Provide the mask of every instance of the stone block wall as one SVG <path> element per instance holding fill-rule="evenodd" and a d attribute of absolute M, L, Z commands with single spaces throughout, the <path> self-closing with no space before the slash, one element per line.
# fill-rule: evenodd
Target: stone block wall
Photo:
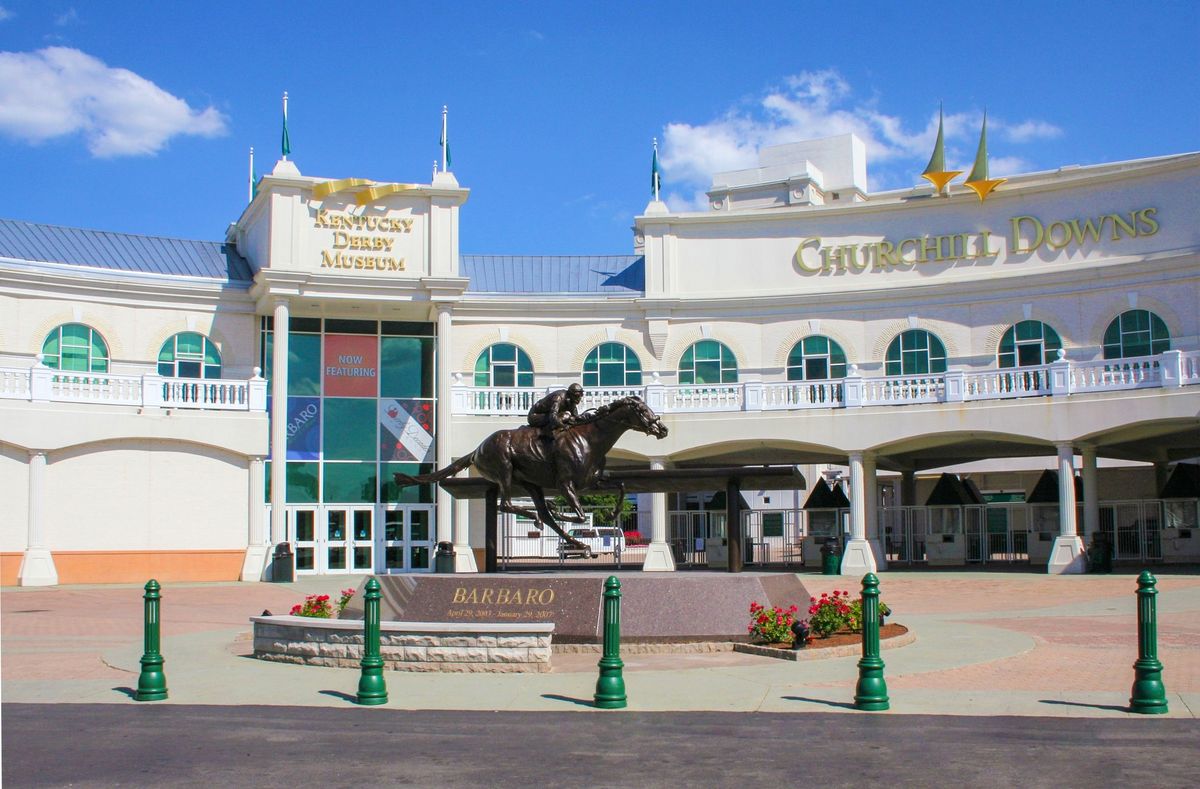
<path fill-rule="evenodd" d="M 549 672 L 553 624 L 527 623 L 476 624 L 383 622 L 381 626 L 381 653 L 385 669 L 432 672 Z M 310 665 L 358 668 L 362 657 L 363 623 L 355 620 L 328 620 L 290 616 L 251 617 L 254 629 L 254 656 L 259 659 Z"/>

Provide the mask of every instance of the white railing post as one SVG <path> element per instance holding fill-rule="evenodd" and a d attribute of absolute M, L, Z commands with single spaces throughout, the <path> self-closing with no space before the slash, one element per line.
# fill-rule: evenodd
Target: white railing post
<path fill-rule="evenodd" d="M 853 408 L 861 407 L 863 403 L 863 379 L 859 374 L 857 365 L 851 365 L 848 371 L 848 375 L 844 380 L 844 407 Z"/>
<path fill-rule="evenodd" d="M 253 370 L 253 375 L 248 384 L 248 401 L 247 405 L 249 410 L 254 412 L 266 410 L 267 390 L 267 383 L 261 374 L 261 368 L 255 367 Z"/>
<path fill-rule="evenodd" d="M 944 375 L 944 379 L 945 385 L 943 394 L 944 402 L 962 402 L 964 398 L 965 373 L 959 369 L 955 371 L 947 371 Z"/>
<path fill-rule="evenodd" d="M 1071 366 L 1060 348 L 1057 360 L 1049 365 L 1049 386 L 1051 396 L 1068 395 L 1072 393 Z"/>
<path fill-rule="evenodd" d="M 666 387 L 662 384 L 657 372 L 655 372 L 650 383 L 646 385 L 645 389 L 646 403 L 656 414 L 663 414 L 666 410 Z"/>
<path fill-rule="evenodd" d="M 1178 350 L 1167 350 L 1160 355 L 1160 362 L 1161 380 L 1163 388 L 1173 388 L 1183 386 L 1183 353 Z"/>
<path fill-rule="evenodd" d="M 743 384 L 742 411 L 761 411 L 763 406 L 763 386 L 762 382 L 747 382 Z"/>
<path fill-rule="evenodd" d="M 141 380 L 141 406 L 151 408 L 158 408 L 164 406 L 165 400 L 163 393 L 163 378 L 157 375 L 144 375 Z"/>
<path fill-rule="evenodd" d="M 30 399 L 35 402 L 45 402 L 51 399 L 51 383 L 53 371 L 43 363 L 41 354 L 38 354 L 35 366 L 30 369 Z"/>

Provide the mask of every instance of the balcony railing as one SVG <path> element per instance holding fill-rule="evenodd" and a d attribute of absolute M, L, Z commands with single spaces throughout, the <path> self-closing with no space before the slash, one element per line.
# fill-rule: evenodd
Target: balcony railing
<path fill-rule="evenodd" d="M 638 387 L 586 389 L 583 407 L 593 407 L 629 394 L 639 396 L 658 413 L 678 413 L 787 410 L 964 402 L 1127 390 L 1145 388 L 1168 388 L 1200 384 L 1200 351 L 1169 351 L 1155 356 L 1081 362 L 1059 361 L 1048 365 L 978 371 L 954 370 L 939 374 L 869 377 L 852 375 L 842 379 L 805 382 L 749 382 L 715 385 L 669 385 L 653 383 Z M 536 401 L 555 388 L 479 388 L 457 384 L 453 389 L 453 413 L 460 415 L 524 415 Z"/>
<path fill-rule="evenodd" d="M 15 399 L 39 402 L 66 402 L 180 409 L 241 411 L 265 411 L 267 387 L 265 379 L 257 377 L 248 380 L 169 378 L 153 375 L 119 375 L 100 373 L 63 371 L 40 366 L 29 368 L 0 368 L 0 399 Z"/>

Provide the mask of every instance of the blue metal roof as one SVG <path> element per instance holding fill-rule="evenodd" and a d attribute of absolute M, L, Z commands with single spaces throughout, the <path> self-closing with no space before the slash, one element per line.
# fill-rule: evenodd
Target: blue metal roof
<path fill-rule="evenodd" d="M 234 283 L 249 283 L 253 277 L 249 264 L 232 246 L 224 243 L 137 235 L 49 225 L 0 218 L 0 256 L 22 261 L 64 264 L 129 272 L 211 278 Z"/>
<path fill-rule="evenodd" d="M 640 295 L 644 290 L 644 257 L 635 255 L 571 256 L 462 255 L 460 262 L 460 275 L 469 278 L 468 293 L 525 294 L 589 294 Z"/>

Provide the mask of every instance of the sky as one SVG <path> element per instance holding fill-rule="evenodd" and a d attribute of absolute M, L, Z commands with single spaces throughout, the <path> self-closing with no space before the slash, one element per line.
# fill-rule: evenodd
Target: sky
<path fill-rule="evenodd" d="M 674 211 L 701 210 L 714 172 L 755 166 L 759 147 L 853 131 L 866 142 L 872 192 L 917 184 L 932 150 L 940 103 L 944 107 L 948 163 L 969 170 L 986 110 L 992 176 L 1200 151 L 1200 2 L 1082 0 L 985 2 L 583 2 L 163 2 L 0 0 L 0 171 L 11 187 L 0 196 L 0 217 L 141 234 L 219 240 L 247 204 L 248 150 L 254 146 L 258 174 L 269 171 L 280 154 L 281 94 L 288 91 L 291 158 L 304 175 L 428 183 L 440 151 L 441 109 L 448 105 L 452 171 L 471 195 L 461 214 L 460 250 L 469 254 L 630 254 L 632 222 L 650 200 L 652 140 L 658 138 L 665 200 Z"/>

